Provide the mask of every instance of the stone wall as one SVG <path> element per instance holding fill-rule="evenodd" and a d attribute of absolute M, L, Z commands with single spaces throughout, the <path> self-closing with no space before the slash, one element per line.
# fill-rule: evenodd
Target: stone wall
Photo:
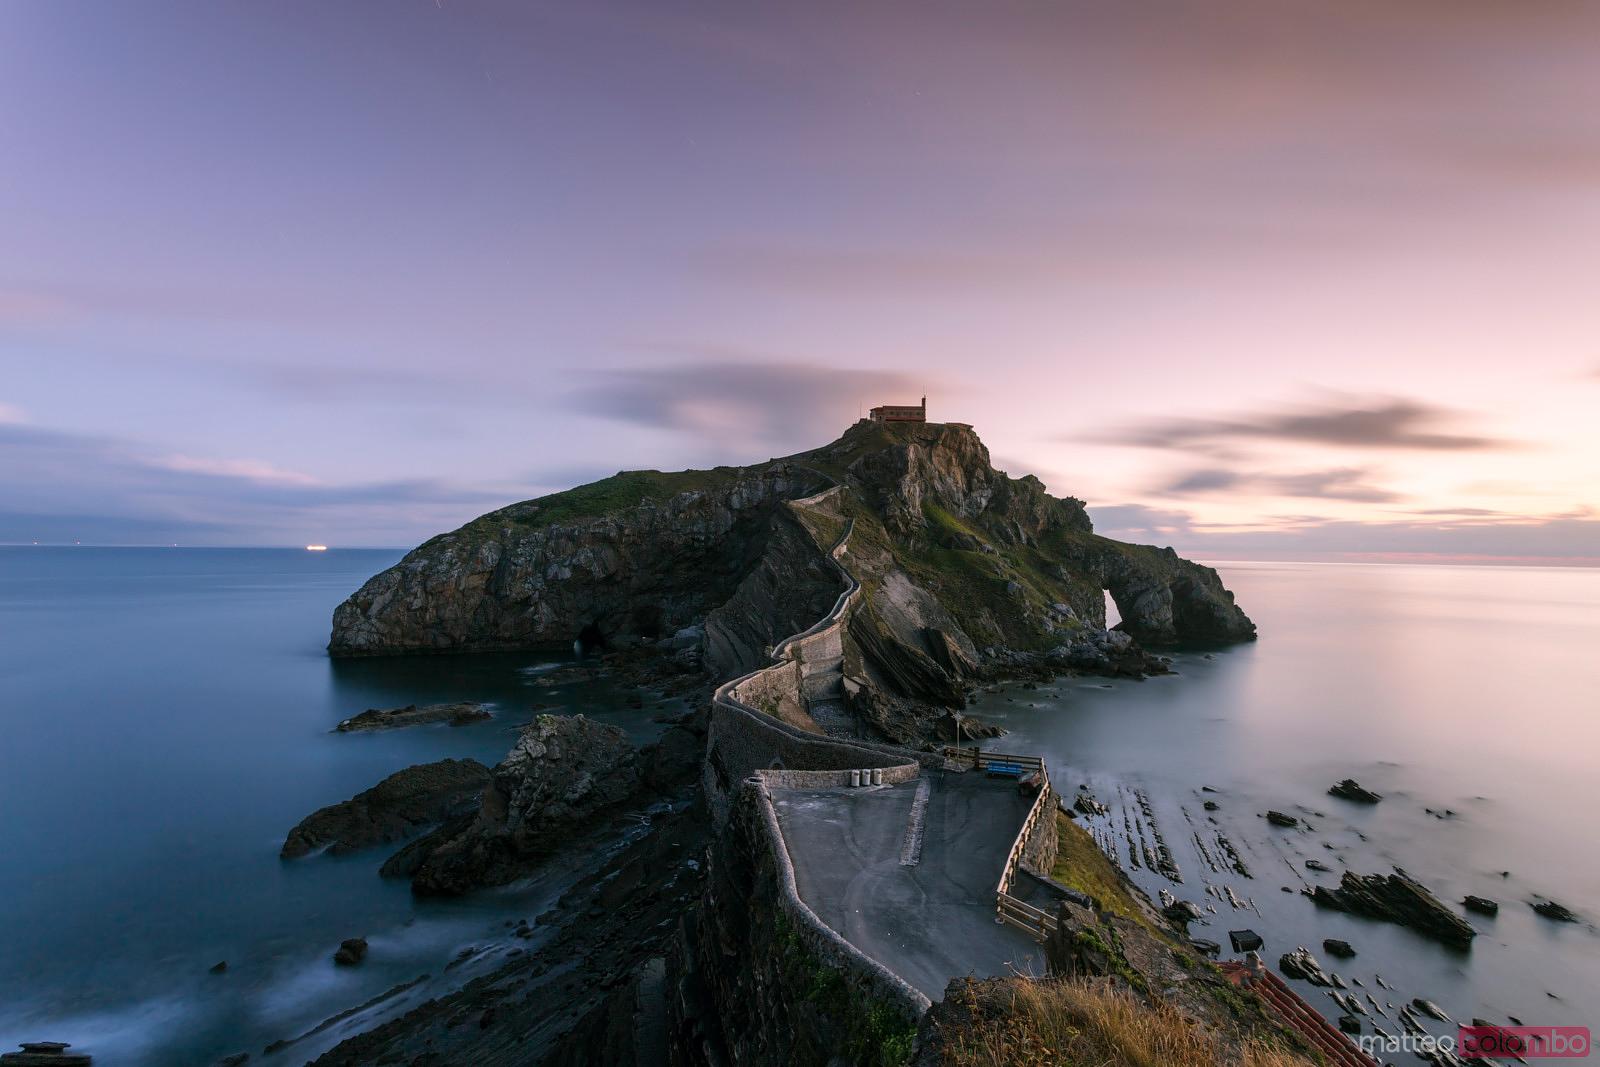
<path fill-rule="evenodd" d="M 806 788 L 848 784 L 848 772 L 853 769 L 881 768 L 887 782 L 903 782 L 918 776 L 922 759 L 937 763 L 939 756 L 917 754 L 869 742 L 845 742 L 802 731 L 762 713 L 725 700 L 715 700 L 712 705 L 702 783 L 711 812 L 719 825 L 726 821 L 735 794 L 745 779 L 772 771 L 791 772 L 790 782 L 806 781 Z M 793 772 L 833 772 L 810 779 L 793 778 Z"/>
<path fill-rule="evenodd" d="M 1049 877 L 1056 861 L 1059 849 L 1059 835 L 1056 824 L 1057 800 L 1053 790 L 1048 790 L 1042 801 L 1045 807 L 1023 847 L 1020 864 L 1026 869 L 1044 877 Z"/>
<path fill-rule="evenodd" d="M 903 1062 L 911 1053 L 917 1022 L 930 1005 L 926 997 L 829 928 L 798 896 L 790 859 L 767 788 L 758 778 L 741 783 L 726 827 L 710 855 L 702 905 L 685 918 L 677 951 L 669 961 L 668 985 L 673 1056 L 675 1067 L 700 1067 L 707 1064 L 782 1064 L 794 1067 Z"/>

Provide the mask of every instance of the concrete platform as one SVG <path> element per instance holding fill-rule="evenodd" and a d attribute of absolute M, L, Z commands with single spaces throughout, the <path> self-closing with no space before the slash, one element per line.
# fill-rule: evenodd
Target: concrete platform
<path fill-rule="evenodd" d="M 976 773 L 923 772 L 928 791 L 923 815 L 920 853 L 913 866 L 902 865 L 903 846 L 920 782 L 888 787 L 824 790 L 773 790 L 773 800 L 794 866 L 799 894 L 820 917 L 859 949 L 880 961 L 933 1000 L 939 1000 L 953 977 L 1045 973 L 1042 948 L 1017 929 L 995 922 L 994 891 L 1006 856 L 1032 801 L 1020 795 L 1014 780 L 992 780 Z"/>

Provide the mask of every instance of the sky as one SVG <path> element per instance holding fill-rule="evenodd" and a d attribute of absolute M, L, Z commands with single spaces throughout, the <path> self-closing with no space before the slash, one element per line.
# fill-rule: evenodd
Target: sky
<path fill-rule="evenodd" d="M 1209 558 L 1600 562 L 1600 65 L 1593 61 L 1600 5 L 1427 0 L 1027 3 L 496 3 L 456 0 L 98 5 L 12 0 L 0 6 L 0 543 L 410 545 L 492 508 L 627 469 L 750 463 L 829 442 L 870 404 L 929 401 L 930 419 L 973 423 L 1000 467 L 1086 501 L 1100 531 Z"/>

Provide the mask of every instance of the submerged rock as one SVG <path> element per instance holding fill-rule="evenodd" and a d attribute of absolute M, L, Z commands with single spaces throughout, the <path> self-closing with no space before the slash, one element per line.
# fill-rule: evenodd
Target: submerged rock
<path fill-rule="evenodd" d="M 1339 939 L 1330 939 L 1322 940 L 1322 946 L 1327 953 L 1338 958 L 1352 958 L 1357 954 L 1355 949 L 1346 941 Z"/>
<path fill-rule="evenodd" d="M 1530 903 L 1534 911 L 1545 918 L 1561 922 L 1576 923 L 1580 921 L 1579 917 L 1562 904 L 1553 900 L 1545 899 Z"/>
<path fill-rule="evenodd" d="M 1319 906 L 1378 919 L 1409 927 L 1440 942 L 1462 948 L 1469 947 L 1476 932 L 1470 924 L 1450 910 L 1427 889 L 1397 867 L 1393 874 L 1361 876 L 1349 871 L 1344 874 L 1338 890 L 1319 885 L 1306 894 Z"/>
<path fill-rule="evenodd" d="M 1287 828 L 1297 827 L 1300 824 L 1297 818 L 1275 810 L 1269 810 L 1266 814 L 1266 818 L 1268 822 L 1274 825 Z"/>
<path fill-rule="evenodd" d="M 1308 949 L 1300 945 L 1294 951 L 1280 955 L 1279 968 L 1286 976 L 1305 980 L 1316 986 L 1331 987 L 1335 984 L 1333 978 L 1321 967 L 1320 963 Z"/>
<path fill-rule="evenodd" d="M 368 953 L 368 941 L 362 937 L 344 939 L 333 956 L 334 963 L 343 966 L 354 966 L 363 962 Z"/>
<path fill-rule="evenodd" d="M 87 1067 L 93 1062 L 90 1055 L 69 1053 L 70 1043 L 43 1041 L 39 1042 L 24 1042 L 19 1045 L 21 1051 L 0 1054 L 0 1064 L 4 1067 Z"/>
<path fill-rule="evenodd" d="M 1462 902 L 1467 910 L 1487 916 L 1497 916 L 1499 909 L 1499 905 L 1496 901 L 1486 898 L 1470 894 L 1465 896 Z"/>
<path fill-rule="evenodd" d="M 432 763 L 416 765 L 390 775 L 375 786 L 346 801 L 317 810 L 290 831 L 279 853 L 283 859 L 294 859 L 324 848 L 336 856 L 366 848 L 405 841 L 431 826 L 469 810 L 492 778 L 488 768 L 472 759 L 446 759 Z"/>
<path fill-rule="evenodd" d="M 1355 802 L 1370 804 L 1375 804 L 1382 800 L 1382 795 L 1363 788 L 1356 780 L 1348 778 L 1329 788 L 1328 794 Z"/>
<path fill-rule="evenodd" d="M 336 732 L 354 732 L 391 729 L 446 721 L 450 726 L 461 726 L 490 719 L 492 715 L 484 704 L 464 702 L 426 705 L 420 707 L 414 704 L 390 709 L 370 709 L 340 722 L 335 728 Z"/>

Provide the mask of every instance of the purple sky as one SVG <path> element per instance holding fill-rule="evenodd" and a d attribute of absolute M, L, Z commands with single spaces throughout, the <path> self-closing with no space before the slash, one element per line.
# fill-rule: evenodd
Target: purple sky
<path fill-rule="evenodd" d="M 1594 279 L 1600 278 L 1600 7 L 1574 3 L 1436 2 L 1072 4 L 304 2 L 87 5 L 11 0 L 0 22 L 0 542 L 408 545 L 494 506 L 628 468 L 751 462 L 829 441 L 868 404 L 929 397 L 933 418 L 973 422 L 1002 466 L 1088 500 L 1103 531 L 1218 558 L 1600 557 L 1600 362 Z"/>

